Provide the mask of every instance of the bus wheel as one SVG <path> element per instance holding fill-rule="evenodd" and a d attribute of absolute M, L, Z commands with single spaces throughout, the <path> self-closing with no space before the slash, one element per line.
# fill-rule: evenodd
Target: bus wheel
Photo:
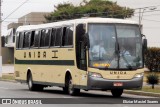
<path fill-rule="evenodd" d="M 78 95 L 80 93 L 80 89 L 74 88 L 73 86 L 73 82 L 71 76 L 68 81 L 68 92 L 69 94 L 75 96 L 73 95 Z"/>
<path fill-rule="evenodd" d="M 115 97 L 120 97 L 122 95 L 123 91 L 123 89 L 112 89 L 111 92 L 114 98 Z"/>
<path fill-rule="evenodd" d="M 27 77 L 27 82 L 29 90 L 32 91 L 36 90 L 36 86 L 37 85 L 33 84 L 32 75 L 30 72 L 29 75 Z"/>

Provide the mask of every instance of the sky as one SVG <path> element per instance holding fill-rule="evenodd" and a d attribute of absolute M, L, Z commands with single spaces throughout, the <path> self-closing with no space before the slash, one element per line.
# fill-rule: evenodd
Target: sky
<path fill-rule="evenodd" d="M 123 6 L 129 7 L 134 9 L 137 8 L 152 6 L 156 6 L 156 10 L 152 11 L 148 9 L 144 10 L 142 22 L 143 26 L 143 34 L 146 35 L 146 36 L 148 40 L 148 45 L 151 47 L 160 47 L 160 11 L 157 10 L 160 10 L 160 0 L 109 0 L 112 1 L 117 2 L 118 5 Z M 28 2 L 27 2 L 5 20 L 2 23 L 2 35 L 5 35 L 7 31 L 7 26 L 8 24 L 13 22 L 17 22 L 19 18 L 31 12 L 52 12 L 54 9 L 54 5 L 65 2 L 71 2 L 76 5 L 77 5 L 83 0 L 28 0 Z M 3 0 L 2 5 L 2 20 L 4 19 L 19 6 L 24 2 L 27 0 Z M 138 8 L 135 12 L 135 16 L 131 18 L 131 20 L 138 21 Z M 147 11 L 151 11 L 152 12 L 147 12 Z"/>

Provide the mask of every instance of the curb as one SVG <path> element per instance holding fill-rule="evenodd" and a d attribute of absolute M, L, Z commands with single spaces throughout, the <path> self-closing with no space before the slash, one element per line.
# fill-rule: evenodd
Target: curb
<path fill-rule="evenodd" d="M 2 73 L 2 77 L 0 77 L 0 81 L 5 81 L 12 82 L 16 82 L 15 79 L 4 79 L 3 76 L 10 76 L 14 74 L 15 73 Z"/>
<path fill-rule="evenodd" d="M 18 82 L 14 80 L 4 79 L 0 78 L 0 81 L 11 82 L 17 83 Z"/>
<path fill-rule="evenodd" d="M 155 97 L 160 97 L 160 93 L 156 93 L 150 92 L 140 91 L 128 90 L 124 90 L 124 93 L 136 95 L 148 96 Z"/>
<path fill-rule="evenodd" d="M 4 79 L 1 77 L 0 76 L 0 81 L 12 82 L 16 83 L 17 81 L 16 80 Z"/>

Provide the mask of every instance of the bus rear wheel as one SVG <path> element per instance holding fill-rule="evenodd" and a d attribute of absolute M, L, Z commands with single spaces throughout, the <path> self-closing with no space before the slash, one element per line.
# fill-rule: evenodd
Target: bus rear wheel
<path fill-rule="evenodd" d="M 112 89 L 111 92 L 114 98 L 115 97 L 121 97 L 122 93 L 123 93 L 123 89 Z"/>
<path fill-rule="evenodd" d="M 27 76 L 27 81 L 28 87 L 30 91 L 34 91 L 35 89 L 35 84 L 33 84 L 32 74 L 30 72 Z"/>
<path fill-rule="evenodd" d="M 80 93 L 80 89 L 74 88 L 73 86 L 73 82 L 71 77 L 70 76 L 67 82 L 67 86 L 66 84 L 67 87 L 63 88 L 65 89 L 65 92 L 66 90 L 68 94 L 73 95 L 71 96 L 78 95 Z"/>

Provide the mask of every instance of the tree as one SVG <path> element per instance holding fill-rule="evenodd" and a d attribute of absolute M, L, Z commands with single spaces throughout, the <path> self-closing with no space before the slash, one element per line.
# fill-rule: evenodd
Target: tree
<path fill-rule="evenodd" d="M 49 15 L 44 18 L 46 18 L 48 22 L 54 22 L 60 20 L 74 19 L 79 18 L 86 16 L 97 17 L 115 18 L 122 18 L 120 19 L 128 18 L 132 16 L 133 16 L 134 10 L 127 7 L 122 7 L 118 5 L 117 6 L 117 2 L 114 2 L 106 0 L 91 0 L 88 2 L 85 0 L 82 1 L 79 6 L 75 6 L 71 3 L 67 3 L 59 4 L 56 6 L 55 7 L 55 11 L 53 12 Z"/>
<path fill-rule="evenodd" d="M 151 75 L 150 73 L 147 77 L 147 83 L 152 85 L 152 89 L 154 89 L 154 85 L 159 83 L 159 78 L 157 74 L 153 73 Z"/>
<path fill-rule="evenodd" d="M 145 64 L 148 69 L 152 72 L 152 71 L 156 72 L 159 72 L 160 70 L 160 48 L 156 47 L 149 47 L 145 53 Z"/>

